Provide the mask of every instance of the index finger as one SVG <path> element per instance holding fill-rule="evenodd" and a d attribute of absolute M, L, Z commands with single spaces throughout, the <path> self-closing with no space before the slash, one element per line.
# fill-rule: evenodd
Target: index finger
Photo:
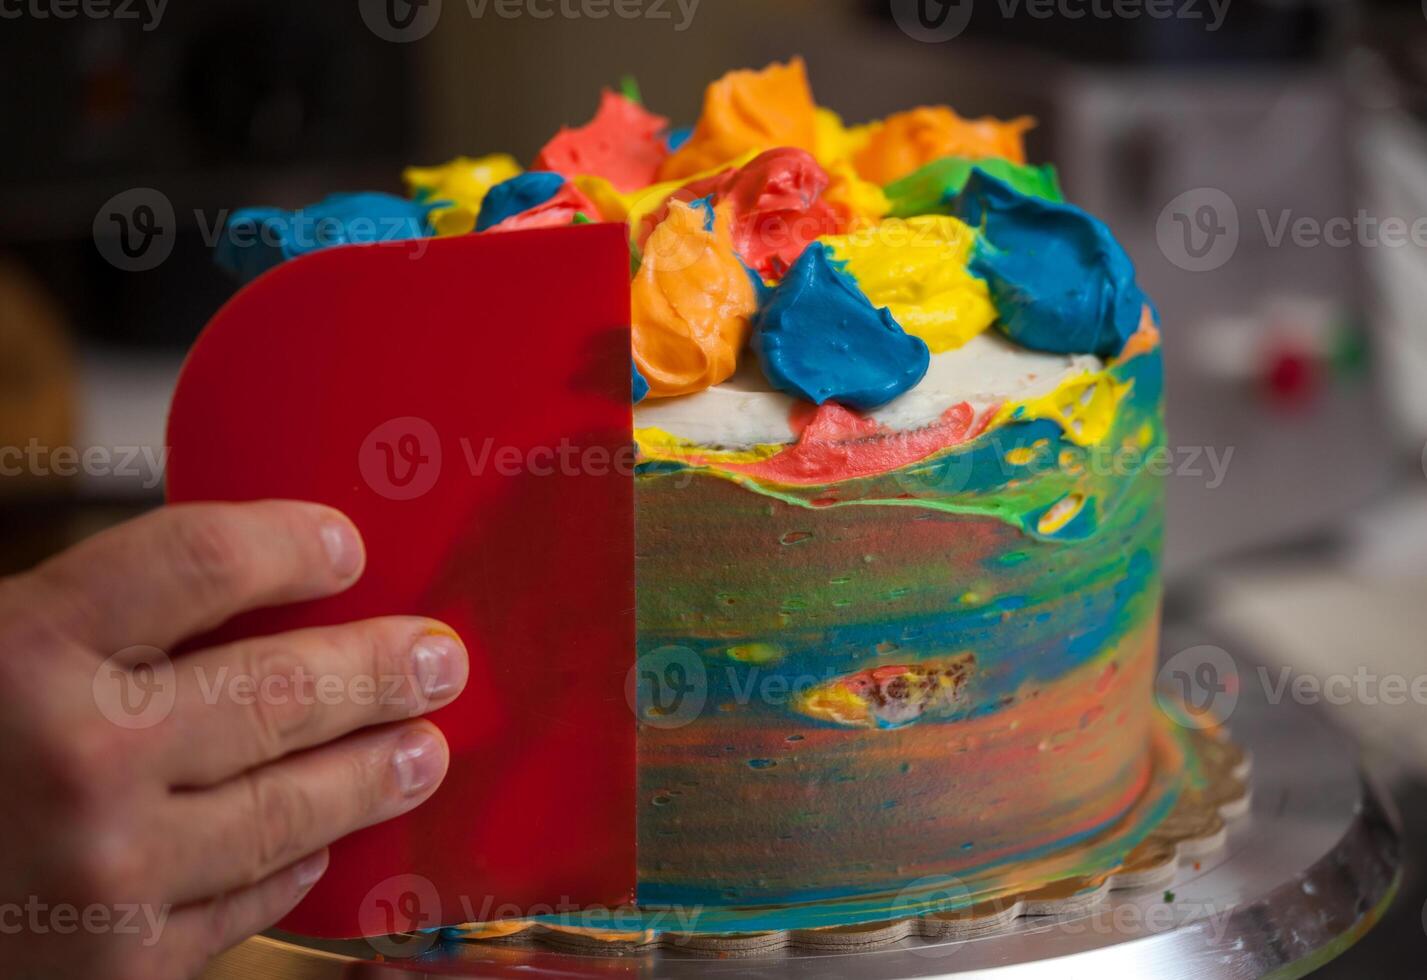
<path fill-rule="evenodd" d="M 267 501 L 251 503 L 182 504 L 166 507 L 92 537 L 34 570 L 21 583 L 33 589 L 34 611 L 62 633 L 105 653 L 140 644 L 166 649 L 250 609 L 313 599 L 343 591 L 361 577 L 366 555 L 357 529 L 342 513 L 322 505 L 292 501 Z"/>

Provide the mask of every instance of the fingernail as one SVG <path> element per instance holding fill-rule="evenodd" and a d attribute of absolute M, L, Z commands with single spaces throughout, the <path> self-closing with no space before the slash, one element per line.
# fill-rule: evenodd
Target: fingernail
<path fill-rule="evenodd" d="M 445 762 L 437 739 L 427 731 L 409 732 L 401 738 L 392 760 L 396 773 L 398 786 L 402 795 L 408 797 L 420 794 L 438 782 L 444 774 Z"/>
<path fill-rule="evenodd" d="M 460 644 L 455 638 L 440 634 L 430 634 L 419 637 L 412 649 L 413 673 L 420 691 L 427 699 L 442 699 L 455 693 L 458 685 L 463 652 Z"/>
<path fill-rule="evenodd" d="M 363 551 L 360 538 L 353 526 L 346 521 L 330 520 L 323 525 L 320 532 L 323 544 L 332 567 L 336 574 L 344 580 L 355 576 L 361 568 L 363 560 Z"/>
<path fill-rule="evenodd" d="M 325 850 L 317 854 L 310 856 L 299 864 L 295 870 L 296 881 L 299 889 L 304 892 L 312 887 L 325 873 L 328 867 L 330 858 L 329 852 Z"/>

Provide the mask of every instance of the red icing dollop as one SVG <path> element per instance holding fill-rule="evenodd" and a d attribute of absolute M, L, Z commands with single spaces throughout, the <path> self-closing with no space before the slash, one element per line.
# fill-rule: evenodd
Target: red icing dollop
<path fill-rule="evenodd" d="M 739 169 L 726 171 L 685 185 L 671 195 L 671 200 L 690 201 L 710 196 L 715 205 L 729 205 L 733 212 L 733 243 L 741 259 L 765 279 L 780 279 L 812 241 L 823 235 L 846 232 L 846 216 L 822 197 L 831 182 L 828 174 L 807 151 L 787 146 L 763 152 Z"/>
<path fill-rule="evenodd" d="M 977 418 L 972 406 L 964 402 L 948 408 L 937 421 L 923 428 L 897 432 L 831 401 L 820 406 L 800 402 L 790 421 L 800 433 L 797 443 L 758 463 L 720 464 L 722 468 L 783 485 L 814 486 L 890 472 L 975 437 L 984 429 L 994 411 Z"/>
<path fill-rule="evenodd" d="M 812 241 L 823 235 L 839 233 L 843 222 L 838 211 L 821 198 L 831 179 L 807 150 L 783 148 L 768 151 L 728 177 L 718 194 L 717 203 L 731 203 L 735 217 L 733 232 L 735 247 L 746 263 L 766 279 L 780 279 Z"/>
<path fill-rule="evenodd" d="M 552 171 L 571 178 L 582 174 L 605 178 L 619 191 L 628 193 L 655 183 L 660 165 L 669 154 L 660 133 L 667 127 L 667 119 L 649 112 L 637 103 L 608 90 L 603 90 L 600 108 L 591 122 L 579 128 L 564 128 L 544 146 L 535 160 L 532 169 Z"/>

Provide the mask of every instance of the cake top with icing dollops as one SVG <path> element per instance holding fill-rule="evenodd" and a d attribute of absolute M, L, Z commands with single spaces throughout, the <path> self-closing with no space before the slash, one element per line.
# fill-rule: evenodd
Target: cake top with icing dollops
<path fill-rule="evenodd" d="M 1156 316 L 1136 284 L 1132 264 L 1103 223 L 1064 200 L 1053 167 L 1026 164 L 1022 139 L 1032 120 L 965 119 L 946 106 L 919 107 L 854 127 L 814 101 L 802 60 L 730 72 L 706 88 L 701 115 L 692 127 L 678 127 L 646 108 L 634 84 L 603 93 L 592 121 L 558 131 L 524 170 L 512 156 L 497 154 L 406 170 L 407 196 L 339 193 L 298 212 L 256 207 L 236 212 L 218 249 L 218 262 L 245 281 L 281 262 L 327 246 L 418 237 L 481 234 L 600 221 L 626 223 L 630 235 L 633 383 L 635 401 L 675 399 L 759 373 L 759 382 L 797 403 L 831 404 L 866 413 L 885 408 L 923 384 L 933 360 L 993 331 L 1014 347 L 1050 354 L 1109 360 L 1123 355 L 1137 334 L 1153 335 Z"/>

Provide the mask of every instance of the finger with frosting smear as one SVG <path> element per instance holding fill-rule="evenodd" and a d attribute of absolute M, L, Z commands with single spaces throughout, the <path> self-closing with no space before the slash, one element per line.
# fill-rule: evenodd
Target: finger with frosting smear
<path fill-rule="evenodd" d="M 874 129 L 866 144 L 854 157 L 855 167 L 864 179 L 883 186 L 912 173 L 926 164 L 943 157 L 956 156 L 971 158 L 1000 157 L 1014 163 L 1024 163 L 1023 134 L 1035 125 L 1030 116 L 1004 121 L 988 117 L 971 120 L 962 118 L 947 106 L 917 108 L 890 116 Z"/>
<path fill-rule="evenodd" d="M 683 178 L 721 166 L 752 150 L 760 151 L 776 147 L 795 147 L 812 152 L 817 148 L 816 111 L 802 58 L 794 58 L 786 64 L 774 63 L 760 71 L 746 70 L 731 71 L 706 89 L 702 113 L 689 140 L 662 164 L 659 175 L 662 181 Z"/>
<path fill-rule="evenodd" d="M 434 208 L 428 218 L 437 234 L 443 236 L 466 234 L 474 229 L 485 196 L 492 187 L 520 175 L 523 171 L 514 158 L 506 154 L 491 154 L 480 158 L 458 157 L 443 165 L 430 167 L 407 167 L 402 175 L 410 195 L 421 201 L 449 201 L 449 206 Z"/>
<path fill-rule="evenodd" d="M 648 382 L 650 399 L 693 393 L 722 382 L 734 373 L 738 356 L 748 337 L 757 303 L 752 279 L 733 251 L 727 208 L 714 208 L 713 230 L 705 229 L 705 209 L 673 201 L 667 218 L 651 234 L 632 287 L 631 308 L 634 359 L 639 372 Z"/>

